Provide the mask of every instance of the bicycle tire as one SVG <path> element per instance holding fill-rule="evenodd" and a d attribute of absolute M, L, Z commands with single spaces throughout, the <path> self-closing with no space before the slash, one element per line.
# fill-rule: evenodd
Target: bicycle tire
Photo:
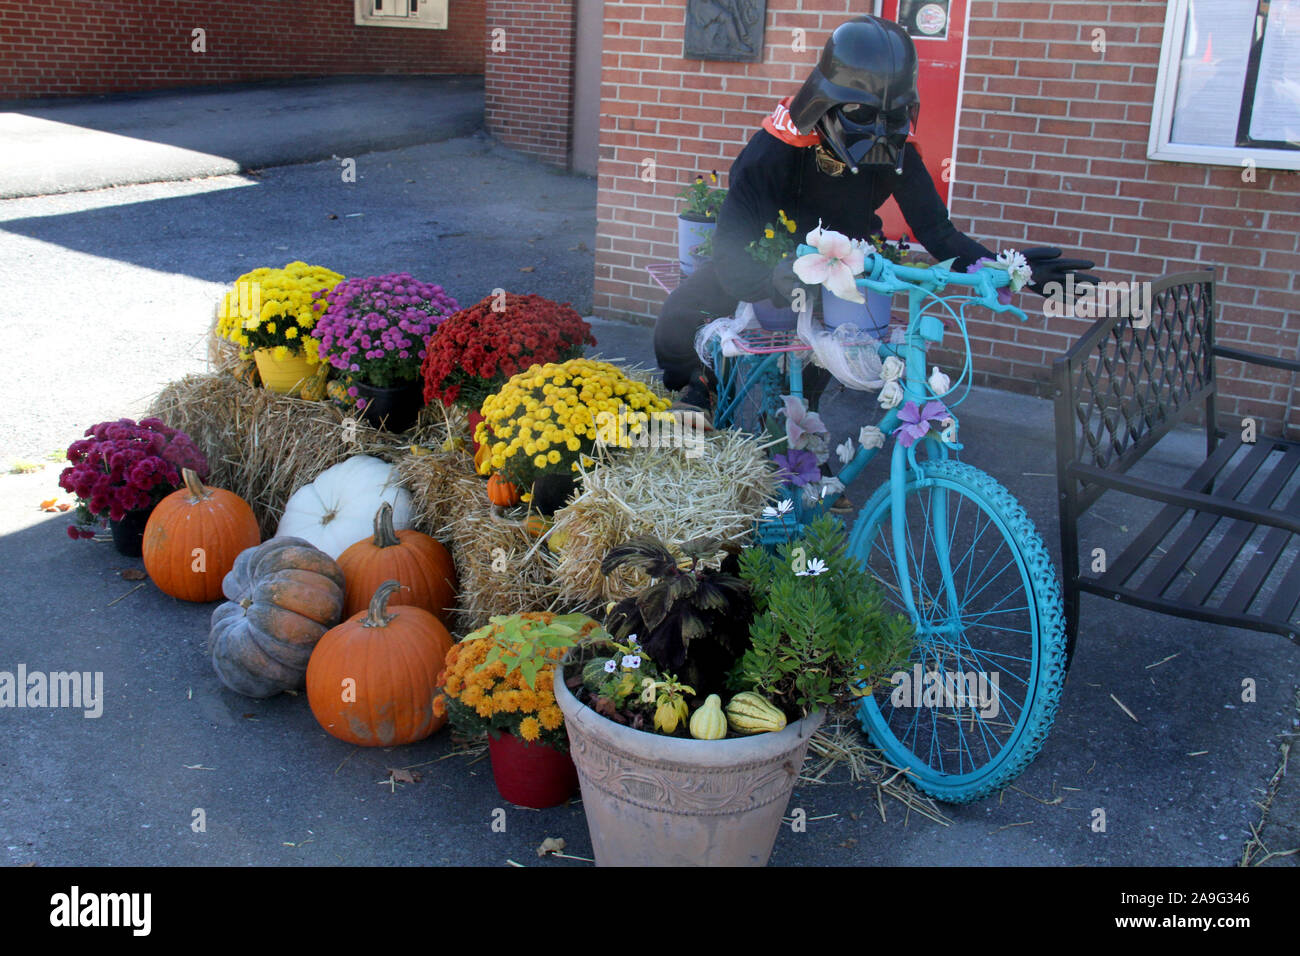
<path fill-rule="evenodd" d="M 858 705 L 860 724 L 889 762 L 907 771 L 918 790 L 947 803 L 969 803 L 1001 789 L 1017 777 L 1036 757 L 1053 725 L 1068 665 L 1061 586 L 1042 538 L 1020 504 L 997 480 L 973 466 L 955 460 L 929 460 L 921 464 L 921 478 L 909 470 L 905 498 L 909 568 L 918 614 L 912 618 L 918 629 L 918 645 L 905 673 L 908 677 L 880 686 Z M 901 611 L 904 608 L 893 554 L 891 486 L 886 482 L 864 506 L 850 536 L 849 549 L 883 586 L 885 599 Z M 943 491 L 958 612 L 955 624 L 943 589 L 939 555 L 933 548 L 931 518 L 938 491 Z M 950 706 L 969 685 L 947 684 L 946 674 L 985 674 L 985 688 L 995 686 L 998 705 L 995 719 L 1005 711 L 1005 720 L 987 722 L 979 711 L 989 709 L 982 694 L 978 706 Z M 1002 574 L 983 583 L 985 573 L 1005 548 L 1008 554 L 1010 595 L 1024 594 L 1024 609 L 995 593 L 982 597 Z M 914 689 L 917 677 L 932 684 L 935 697 L 954 685 L 959 690 L 947 700 L 923 705 Z M 1024 687 L 1023 700 L 1012 701 L 1005 686 L 1008 669 Z M 973 539 L 959 563 L 967 533 L 957 527 L 964 517 L 975 520 Z M 995 615 L 1014 615 L 1027 625 L 1022 634 Z M 932 668 L 946 676 L 942 686 L 922 676 Z M 986 528 L 996 531 L 979 551 Z M 983 612 L 976 607 L 976 599 L 992 608 Z M 944 663 L 956 663 L 956 671 L 947 671 Z M 914 542 L 916 528 L 926 537 Z M 961 725 L 969 722 L 969 741 Z M 929 621 L 916 621 L 932 610 Z"/>

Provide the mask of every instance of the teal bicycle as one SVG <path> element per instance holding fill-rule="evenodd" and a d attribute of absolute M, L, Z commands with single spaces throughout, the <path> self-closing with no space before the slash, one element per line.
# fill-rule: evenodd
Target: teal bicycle
<path fill-rule="evenodd" d="M 880 357 L 896 356 L 904 364 L 903 399 L 875 425 L 891 448 L 889 476 L 858 513 L 848 538 L 850 550 L 881 585 L 886 598 L 914 623 L 917 641 L 914 657 L 892 680 L 862 699 L 857 712 L 864 730 L 892 764 L 907 771 L 917 788 L 945 802 L 966 803 L 1002 789 L 1022 772 L 1039 751 L 1053 723 L 1067 668 L 1066 637 L 1059 579 L 1040 534 L 1013 495 L 990 475 L 958 459 L 957 418 L 952 411 L 970 389 L 971 355 L 965 312 L 973 305 L 1025 319 L 1023 311 L 998 301 L 997 290 L 1010 284 L 1007 271 L 988 267 L 970 274 L 897 265 L 871 253 L 858 289 L 907 295 L 909 320 L 901 343 L 879 346 Z M 813 349 L 797 333 L 750 330 L 707 345 L 719 386 L 714 425 L 760 431 L 782 410 L 781 393 L 802 396 L 803 368 Z M 944 316 L 954 322 L 965 344 L 965 366 L 955 384 L 937 395 L 926 380 L 926 348 L 944 339 Z M 800 489 L 790 488 L 795 527 L 833 505 L 843 492 L 833 490 L 811 503 Z M 861 446 L 835 477 L 847 487 L 883 447 Z M 917 412 L 942 402 L 944 415 L 918 438 Z M 760 526 L 760 538 L 777 527 L 771 520 Z M 967 388 L 958 400 L 948 401 L 964 382 Z M 800 255 L 817 250 L 801 245 Z"/>

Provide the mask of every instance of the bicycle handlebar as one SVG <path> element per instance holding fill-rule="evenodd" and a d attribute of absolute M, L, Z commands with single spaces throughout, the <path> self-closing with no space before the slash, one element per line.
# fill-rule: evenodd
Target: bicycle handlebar
<path fill-rule="evenodd" d="M 935 294 L 950 285 L 967 287 L 975 293 L 972 298 L 996 313 L 1012 313 L 1022 321 L 1027 321 L 1027 315 L 1015 305 L 999 303 L 996 290 L 1009 286 L 1011 276 L 1006 270 L 984 267 L 973 273 L 959 273 L 938 265 L 925 268 L 919 268 L 892 263 L 879 253 L 869 252 L 864 256 L 864 275 L 855 279 L 856 287 L 887 294 L 918 288 Z M 800 256 L 818 253 L 817 248 L 801 243 L 796 250 Z"/>

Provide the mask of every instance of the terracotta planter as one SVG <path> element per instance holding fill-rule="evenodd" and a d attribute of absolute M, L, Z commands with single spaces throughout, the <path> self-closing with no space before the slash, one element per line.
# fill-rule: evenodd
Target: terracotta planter
<path fill-rule="evenodd" d="M 635 730 L 606 719 L 577 700 L 563 682 L 563 668 L 556 668 L 555 697 L 562 710 L 581 789 L 596 864 L 604 866 L 764 866 L 768 861 L 812 735 L 825 718 L 820 710 L 778 732 L 716 741 L 671 738 Z"/>
<path fill-rule="evenodd" d="M 565 802 L 578 789 L 578 781 L 573 762 L 569 755 L 539 742 L 528 743 L 508 733 L 502 733 L 495 737 L 489 734 L 489 754 L 495 782 L 501 796 L 511 804 L 537 809 L 544 809 Z"/>
<path fill-rule="evenodd" d="M 279 394 L 291 394 L 296 392 L 306 380 L 316 373 L 318 363 L 311 362 L 304 354 L 290 354 L 282 359 L 275 358 L 274 349 L 257 349 L 253 355 L 264 387 Z"/>

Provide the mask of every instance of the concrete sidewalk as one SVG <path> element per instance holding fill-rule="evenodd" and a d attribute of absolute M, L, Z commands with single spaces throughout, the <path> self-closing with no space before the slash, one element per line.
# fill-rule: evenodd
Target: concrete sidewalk
<path fill-rule="evenodd" d="M 137 183 L 166 182 L 230 174 L 263 167 L 348 157 L 466 135 L 483 125 L 483 85 L 481 77 L 439 76 L 387 76 L 277 82 L 58 101 L 0 102 L 0 198 L 46 195 Z"/>

